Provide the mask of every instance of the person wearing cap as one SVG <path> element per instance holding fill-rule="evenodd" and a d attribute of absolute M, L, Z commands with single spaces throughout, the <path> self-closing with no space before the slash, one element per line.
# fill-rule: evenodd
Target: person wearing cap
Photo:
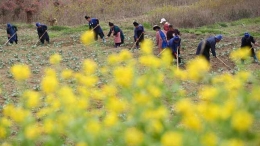
<path fill-rule="evenodd" d="M 169 27 L 170 23 L 167 22 L 165 18 L 162 18 L 160 22 L 163 26 L 163 28 L 166 32 L 169 31 Z"/>
<path fill-rule="evenodd" d="M 11 44 L 13 44 L 14 41 L 17 45 L 18 41 L 18 37 L 17 32 L 18 31 L 16 26 L 12 25 L 9 23 L 7 23 L 7 29 L 6 27 L 7 35 L 8 39 Z"/>
<path fill-rule="evenodd" d="M 134 28 L 135 26 L 134 33 L 134 40 L 136 43 L 136 49 L 139 49 L 140 47 L 139 43 L 143 41 L 144 39 L 144 27 L 140 24 L 136 22 L 133 22 Z"/>
<path fill-rule="evenodd" d="M 95 40 L 98 40 L 98 35 L 99 35 L 101 39 L 102 39 L 104 43 L 106 42 L 104 34 L 102 29 L 100 25 L 99 24 L 99 20 L 96 18 L 90 18 L 89 16 L 85 16 L 85 18 L 89 23 L 89 28 L 90 30 L 93 29 L 95 34 Z"/>
<path fill-rule="evenodd" d="M 168 41 L 175 36 L 180 36 L 180 31 L 178 29 L 174 29 L 172 25 L 169 25 L 169 32 L 168 30 L 166 36 L 167 34 L 167 41 Z"/>
<path fill-rule="evenodd" d="M 36 24 L 39 40 L 40 39 L 42 45 L 43 45 L 45 40 L 49 43 L 50 43 L 50 41 L 49 36 L 47 31 L 48 27 L 46 25 L 42 24 L 41 25 L 38 21 Z"/>
<path fill-rule="evenodd" d="M 160 30 L 162 29 L 157 25 L 154 25 L 153 28 L 154 31 L 155 29 L 156 33 L 156 44 L 158 47 L 159 54 L 163 49 L 165 49 L 167 46 L 167 41 L 166 34 L 164 30 Z"/>
<path fill-rule="evenodd" d="M 124 43 L 124 35 L 121 29 L 117 26 L 110 22 L 109 23 L 110 30 L 107 36 L 110 37 L 112 33 L 114 37 L 114 39 L 115 47 L 118 48 L 116 47 L 120 47 L 120 45 Z"/>
<path fill-rule="evenodd" d="M 181 43 L 181 38 L 177 35 L 175 36 L 169 40 L 168 46 L 171 50 L 172 51 L 172 55 L 176 60 L 178 57 L 178 62 L 181 63 L 180 51 Z"/>
<path fill-rule="evenodd" d="M 203 55 L 201 56 L 205 57 L 206 60 L 210 61 L 210 48 L 212 53 L 212 54 L 215 58 L 216 56 L 216 51 L 215 53 L 216 43 L 217 43 L 221 41 L 222 39 L 222 35 L 215 35 L 217 36 L 210 37 L 207 39 L 200 42 L 197 48 L 196 55 Z"/>
<path fill-rule="evenodd" d="M 251 50 L 251 57 L 255 58 L 254 59 L 254 62 L 258 62 L 258 60 L 256 56 L 256 54 L 252 45 L 253 43 L 255 46 L 259 46 L 258 45 L 255 40 L 253 36 L 251 36 L 247 31 L 242 38 L 241 41 L 241 48 L 247 47 L 248 48 Z"/>

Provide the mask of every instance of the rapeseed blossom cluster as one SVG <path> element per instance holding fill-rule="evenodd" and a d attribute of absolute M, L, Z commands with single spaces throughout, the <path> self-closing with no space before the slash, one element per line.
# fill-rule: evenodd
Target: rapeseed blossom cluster
<path fill-rule="evenodd" d="M 24 90 L 17 103 L 10 103 L 3 106 L 0 119 L 0 145 L 74 145 L 78 146 L 99 145 L 127 145 L 131 146 L 146 145 L 179 146 L 195 146 L 199 145 L 208 146 L 243 146 L 249 143 L 259 143 L 259 134 L 254 129 L 254 123 L 258 121 L 257 113 L 260 109 L 259 106 L 260 100 L 259 96 L 260 92 L 259 83 L 252 83 L 252 88 L 248 88 L 247 81 L 253 78 L 251 73 L 245 71 L 237 72 L 235 76 L 228 73 L 212 76 L 208 73 L 210 69 L 208 62 L 198 57 L 188 63 L 186 69 L 179 69 L 172 65 L 172 58 L 167 51 L 159 58 L 153 55 L 151 50 L 153 43 L 146 39 L 142 45 L 141 56 L 135 59 L 129 51 L 124 50 L 119 53 L 108 56 L 106 66 L 98 66 L 96 62 L 88 59 L 83 61 L 81 70 L 77 72 L 67 69 L 62 70 L 58 64 L 62 61 L 62 57 L 56 54 L 50 57 L 50 62 L 54 68 L 46 68 L 40 83 L 41 91 Z M 30 71 L 28 67 L 23 65 L 15 65 L 11 70 L 16 81 L 24 81 L 30 77 Z M 182 83 L 189 81 L 198 84 L 197 94 L 191 95 L 189 91 L 182 87 Z M 88 32 L 82 36 L 82 41 L 87 44 L 91 43 L 88 37 L 92 37 L 92 32 Z M 98 72 L 107 77 L 107 82 L 98 85 L 101 80 Z M 238 53 L 234 58 L 241 58 Z M 24 72 L 21 76 L 18 72 Z"/>

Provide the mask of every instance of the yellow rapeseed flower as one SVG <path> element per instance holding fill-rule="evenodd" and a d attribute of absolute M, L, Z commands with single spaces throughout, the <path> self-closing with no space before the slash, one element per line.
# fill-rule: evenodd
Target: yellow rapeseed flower
<path fill-rule="evenodd" d="M 96 62 L 93 61 L 89 59 L 87 59 L 83 61 L 82 67 L 82 71 L 87 75 L 89 75 L 94 74 L 97 68 L 97 66 Z"/>
<path fill-rule="evenodd" d="M 184 115 L 184 117 L 182 119 L 182 124 L 187 128 L 191 130 L 198 131 L 200 131 L 202 128 L 201 120 L 199 118 L 196 114 L 192 113 L 190 114 Z"/>
<path fill-rule="evenodd" d="M 144 134 L 141 132 L 143 131 L 141 131 L 136 128 L 130 128 L 126 129 L 124 136 L 126 144 L 132 146 L 141 145 L 144 139 Z"/>
<path fill-rule="evenodd" d="M 163 126 L 161 122 L 159 121 L 161 120 L 151 120 L 147 126 L 147 132 L 152 133 L 156 133 L 157 134 L 161 132 L 162 132 L 163 128 Z"/>
<path fill-rule="evenodd" d="M 116 113 L 112 112 L 112 113 L 107 114 L 105 118 L 104 119 L 104 124 L 106 127 L 110 127 L 116 125 L 118 121 L 118 117 Z"/>
<path fill-rule="evenodd" d="M 42 79 L 41 83 L 41 87 L 44 92 L 48 94 L 51 93 L 53 93 L 55 90 L 56 92 L 56 90 L 58 86 L 58 81 L 56 77 L 54 76 L 46 76 Z"/>
<path fill-rule="evenodd" d="M 54 126 L 54 121 L 50 119 L 46 119 L 44 122 L 43 127 L 44 132 L 47 134 L 49 134 L 53 132 L 55 125 Z"/>
<path fill-rule="evenodd" d="M 166 67 L 168 67 L 172 64 L 173 60 L 172 53 L 171 55 L 171 50 L 167 48 L 166 51 L 165 49 L 161 56 L 163 57 L 161 58 L 163 63 Z"/>
<path fill-rule="evenodd" d="M 134 75 L 134 71 L 133 68 L 129 67 L 118 67 L 113 71 L 115 72 L 113 72 L 116 83 L 124 87 L 128 87 L 132 84 Z"/>
<path fill-rule="evenodd" d="M 192 113 L 193 109 L 194 111 L 194 106 L 190 99 L 189 99 L 185 98 L 187 99 L 182 99 L 176 103 L 174 108 L 175 108 L 178 113 L 184 114 L 188 114 Z"/>
<path fill-rule="evenodd" d="M 207 62 L 204 58 L 200 57 L 198 57 L 188 63 L 187 68 L 188 75 L 189 79 L 194 81 L 198 81 L 202 78 L 204 77 L 205 73 L 206 73 L 210 70 L 210 66 L 208 62 L 208 60 Z"/>
<path fill-rule="evenodd" d="M 37 125 L 29 125 L 29 126 L 25 128 L 25 137 L 28 139 L 32 140 L 38 137 L 39 136 L 41 131 L 40 132 L 40 127 Z"/>
<path fill-rule="evenodd" d="M 248 129 L 252 126 L 254 119 L 254 118 L 249 112 L 242 110 L 235 112 L 232 118 L 231 125 L 232 123 L 232 127 L 238 131 L 244 132 L 245 131 L 250 130 Z"/>
<path fill-rule="evenodd" d="M 40 102 L 40 94 L 38 92 L 27 90 L 29 91 L 25 91 L 24 94 L 24 96 L 27 102 L 26 103 L 29 108 L 34 108 L 38 106 Z"/>
<path fill-rule="evenodd" d="M 161 138 L 161 142 L 162 146 L 182 146 L 183 144 L 183 139 L 181 134 L 177 132 L 166 132 Z"/>
<path fill-rule="evenodd" d="M 158 58 L 152 55 L 147 55 L 149 56 L 143 56 L 139 57 L 139 62 L 143 65 L 147 67 L 156 68 L 160 67 L 161 65 L 161 60 Z"/>
<path fill-rule="evenodd" d="M 227 141 L 225 141 L 219 146 L 245 146 L 245 144 L 242 140 L 238 139 L 231 139 Z"/>
<path fill-rule="evenodd" d="M 85 142 L 79 142 L 75 145 L 78 146 L 87 146 L 89 145 Z"/>
<path fill-rule="evenodd" d="M 92 120 L 88 122 L 85 126 L 85 130 L 90 133 L 96 135 L 100 133 L 101 129 L 102 128 L 100 123 L 98 122 L 100 121 Z"/>
<path fill-rule="evenodd" d="M 218 90 L 214 87 L 206 86 L 201 89 L 203 90 L 200 90 L 199 95 L 200 96 L 202 100 L 210 101 L 215 98 L 218 93 Z"/>
<path fill-rule="evenodd" d="M 7 118 L 6 117 L 2 117 L 1 119 L 0 117 L 0 125 L 4 126 L 9 127 L 12 125 L 11 121 Z"/>
<path fill-rule="evenodd" d="M 49 60 L 50 64 L 56 65 L 60 63 L 62 59 L 62 56 L 56 53 L 57 54 L 55 54 L 49 57 L 51 58 Z"/>
<path fill-rule="evenodd" d="M 29 78 L 31 74 L 30 69 L 28 65 L 17 64 L 17 65 L 12 66 L 11 71 L 12 75 L 14 76 L 15 80 L 20 81 L 21 81 L 25 80 Z"/>
<path fill-rule="evenodd" d="M 218 141 L 218 138 L 214 133 L 210 132 L 212 133 L 208 133 L 203 136 L 201 140 L 201 143 L 205 146 L 216 146 Z"/>
<path fill-rule="evenodd" d="M 141 45 L 141 52 L 144 54 L 148 55 L 152 54 L 153 48 L 153 41 L 149 39 L 145 39 Z"/>
<path fill-rule="evenodd" d="M 83 44 L 88 45 L 94 42 L 94 32 L 90 30 L 85 32 L 81 35 L 81 40 Z"/>
<path fill-rule="evenodd" d="M 210 122 L 213 122 L 220 117 L 220 113 L 222 112 L 221 108 L 216 104 L 206 103 L 200 103 L 197 107 L 200 114 L 204 119 Z"/>
<path fill-rule="evenodd" d="M 119 58 L 118 54 L 112 54 L 108 56 L 107 60 L 108 64 L 113 65 L 114 65 L 121 62 L 120 58 Z"/>
<path fill-rule="evenodd" d="M 2 139 L 6 137 L 7 136 L 7 132 L 5 128 L 2 126 L 0 126 L 0 139 Z"/>
<path fill-rule="evenodd" d="M 131 53 L 127 50 L 123 50 L 119 53 L 119 57 L 121 61 L 126 61 L 132 58 L 132 53 Z"/>
<path fill-rule="evenodd" d="M 246 59 L 250 57 L 251 49 L 249 47 L 246 47 L 239 49 L 232 52 L 231 51 L 230 58 L 234 61 L 240 61 L 242 59 Z"/>
<path fill-rule="evenodd" d="M 162 94 L 161 89 L 160 88 L 153 85 L 149 85 L 147 88 L 147 89 L 150 94 L 151 95 L 153 95 L 151 96 L 157 98 L 160 97 Z"/>
<path fill-rule="evenodd" d="M 66 69 L 62 71 L 61 76 L 63 79 L 70 79 L 72 77 L 73 73 L 73 71 L 69 69 Z"/>

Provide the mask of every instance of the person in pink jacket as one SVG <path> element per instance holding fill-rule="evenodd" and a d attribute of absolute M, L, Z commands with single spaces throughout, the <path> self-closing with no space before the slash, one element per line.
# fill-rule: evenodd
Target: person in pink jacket
<path fill-rule="evenodd" d="M 165 20 L 167 19 L 163 18 L 162 18 L 160 22 L 162 25 L 165 32 L 166 30 L 166 34 L 168 30 L 169 32 L 169 27 L 170 23 Z"/>
<path fill-rule="evenodd" d="M 158 25 L 154 25 L 153 27 L 153 31 L 154 29 L 156 32 L 156 45 L 158 46 L 159 54 L 163 49 L 167 48 L 167 44 L 166 31 L 162 30 L 161 29 Z"/>

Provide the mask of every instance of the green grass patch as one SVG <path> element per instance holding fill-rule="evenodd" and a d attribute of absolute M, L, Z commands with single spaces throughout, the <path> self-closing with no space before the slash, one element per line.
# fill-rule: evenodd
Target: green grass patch
<path fill-rule="evenodd" d="M 69 27 L 65 26 L 52 26 L 48 29 L 54 31 L 64 31 L 70 29 Z"/>

